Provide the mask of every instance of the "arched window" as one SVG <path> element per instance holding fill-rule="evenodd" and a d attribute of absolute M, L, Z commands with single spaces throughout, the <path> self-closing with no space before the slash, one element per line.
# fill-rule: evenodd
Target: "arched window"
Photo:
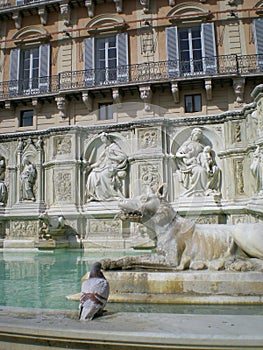
<path fill-rule="evenodd" d="M 50 77 L 50 45 L 46 43 L 48 36 L 46 32 L 36 27 L 26 27 L 16 33 L 15 37 L 14 37 L 17 47 L 10 52 L 10 73 L 9 92 L 11 95 L 24 94 L 44 93 L 49 91 Z"/>
<path fill-rule="evenodd" d="M 122 30 L 126 27 L 120 16 L 113 15 L 109 16 L 104 15 L 100 15 L 90 21 L 88 25 L 88 32 L 92 35 L 84 40 L 84 58 L 85 80 L 85 85 L 100 85 L 128 81 L 128 34 Z"/>
<path fill-rule="evenodd" d="M 212 74 L 216 72 L 216 49 L 214 28 L 214 24 L 210 22 L 203 23 L 207 16 L 202 7 L 196 4 L 192 6 L 188 2 L 188 7 L 182 4 L 177 6 L 169 12 L 168 16 L 176 16 L 175 19 L 171 19 L 171 22 L 176 25 L 166 28 L 166 41 L 168 68 L 169 76 L 174 77 L 190 75 L 207 74 Z"/>

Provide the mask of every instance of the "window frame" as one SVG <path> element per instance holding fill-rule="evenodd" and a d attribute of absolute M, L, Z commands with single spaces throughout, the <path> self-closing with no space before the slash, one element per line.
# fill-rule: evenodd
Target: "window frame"
<path fill-rule="evenodd" d="M 203 108 L 202 101 L 202 94 L 198 93 L 196 94 L 188 94 L 184 95 L 184 109 L 185 113 L 197 113 L 202 111 L 202 106 Z M 190 96 L 191 98 L 191 110 L 188 111 L 187 108 L 187 101 L 186 101 Z M 197 109 L 196 106 L 195 97 L 200 97 L 200 102 L 199 100 L 200 105 L 200 109 Z"/>
<path fill-rule="evenodd" d="M 50 91 L 50 71 L 51 67 L 50 54 L 50 44 L 35 43 L 34 45 L 19 45 L 19 47 L 12 49 L 10 55 L 9 85 L 9 92 L 10 96 L 29 95 L 35 95 L 41 93 L 46 93 Z M 37 87 L 29 86 L 25 88 L 23 78 L 23 63 L 24 65 L 23 56 L 24 56 L 23 52 L 30 50 L 38 49 L 38 76 L 34 79 L 37 79 Z"/>
<path fill-rule="evenodd" d="M 18 125 L 19 131 L 22 127 L 22 129 L 30 129 L 35 128 L 35 114 L 33 109 L 24 109 L 19 111 L 18 121 Z M 33 123 L 28 124 L 28 125 L 23 122 L 25 120 L 29 118 L 30 117 L 23 118 L 25 112 L 26 113 L 28 112 L 32 112 L 32 116 L 30 118 L 32 122 Z"/>
<path fill-rule="evenodd" d="M 114 120 L 113 102 L 105 102 L 101 103 L 98 103 L 98 116 L 97 120 L 101 122 L 110 121 Z M 103 107 L 105 110 L 105 115 L 106 117 L 102 119 L 101 117 L 101 113 Z M 109 119 L 109 114 L 112 117 L 110 118 Z M 109 106 L 111 107 L 109 110 Z"/>

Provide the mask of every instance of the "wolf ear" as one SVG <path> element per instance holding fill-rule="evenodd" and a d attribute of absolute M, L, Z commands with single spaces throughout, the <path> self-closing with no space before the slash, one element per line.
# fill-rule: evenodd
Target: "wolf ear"
<path fill-rule="evenodd" d="M 162 199 L 166 198 L 167 194 L 167 185 L 165 182 L 164 184 L 160 185 L 158 189 L 157 190 L 157 196 L 161 199 Z"/>

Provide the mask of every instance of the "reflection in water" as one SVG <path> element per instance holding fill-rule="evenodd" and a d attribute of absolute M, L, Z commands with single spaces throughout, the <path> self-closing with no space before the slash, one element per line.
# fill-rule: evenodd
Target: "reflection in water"
<path fill-rule="evenodd" d="M 0 251 L 0 304 L 4 306 L 58 309 L 77 310 L 79 304 L 75 301 L 70 301 L 65 298 L 68 295 L 80 292 L 80 281 L 84 274 L 89 270 L 93 262 L 105 257 L 115 257 L 125 255 L 125 252 L 111 253 L 108 251 L 86 252 L 79 250 L 32 251 L 31 252 L 18 250 L 8 251 Z M 174 305 L 118 303 L 108 303 L 106 309 L 112 312 L 153 312 L 176 313 L 205 314 L 259 314 L 263 315 L 263 305 Z"/>
<path fill-rule="evenodd" d="M 13 250 L 8 252 L 4 250 L 0 254 L 0 285 L 1 305 L 23 307 L 61 309 L 76 309 L 76 302 L 69 301 L 65 299 L 66 295 L 77 293 L 80 291 L 80 281 L 82 276 L 89 270 L 91 265 L 94 260 L 104 257 L 104 253 L 93 253 L 86 256 L 82 250 L 31 251 L 31 252 Z"/>

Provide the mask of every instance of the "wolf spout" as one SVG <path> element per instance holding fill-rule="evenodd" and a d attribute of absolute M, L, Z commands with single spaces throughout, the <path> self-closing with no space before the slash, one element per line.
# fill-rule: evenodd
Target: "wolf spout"
<path fill-rule="evenodd" d="M 130 199 L 126 199 L 118 204 L 121 210 L 120 219 L 125 220 L 140 222 L 153 232 L 151 238 L 155 240 L 156 244 L 156 252 L 152 254 L 130 257 L 124 257 L 117 260 L 103 260 L 102 264 L 105 269 L 123 269 L 135 267 L 145 267 L 152 268 L 180 270 L 191 269 L 197 270 L 202 269 L 210 269 L 217 270 L 228 269 L 241 271 L 254 270 L 263 270 L 263 223 L 230 225 L 216 224 L 196 224 L 189 220 L 179 216 L 166 199 L 166 185 L 164 184 L 159 187 L 156 193 L 151 193 Z"/>

